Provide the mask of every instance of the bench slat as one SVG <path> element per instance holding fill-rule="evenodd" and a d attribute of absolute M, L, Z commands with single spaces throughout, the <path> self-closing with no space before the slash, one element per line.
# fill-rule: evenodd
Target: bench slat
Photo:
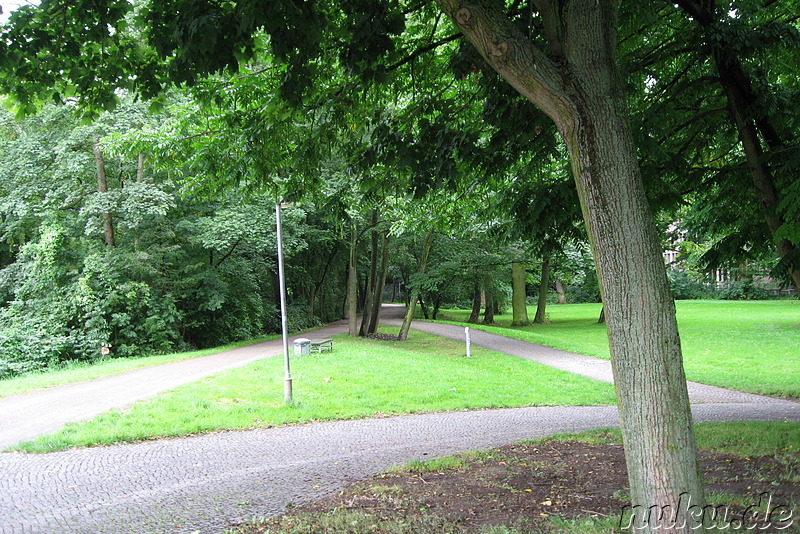
<path fill-rule="evenodd" d="M 319 352 L 328 351 L 333 349 L 333 340 L 329 338 L 323 339 L 311 339 L 311 352 Z"/>

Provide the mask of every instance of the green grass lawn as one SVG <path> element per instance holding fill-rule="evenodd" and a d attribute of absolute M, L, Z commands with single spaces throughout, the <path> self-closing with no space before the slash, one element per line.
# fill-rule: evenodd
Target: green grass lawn
<path fill-rule="evenodd" d="M 683 348 L 685 366 L 688 378 L 694 381 L 761 394 L 800 398 L 800 301 L 676 301 L 677 315 Z M 549 324 L 510 329 L 511 315 L 495 316 L 497 327 L 474 326 L 482 329 L 574 352 L 606 358 L 610 358 L 605 325 L 597 324 L 601 304 L 576 304 L 572 305 L 547 305 Z M 462 310 L 445 310 L 441 317 L 454 321 L 465 321 L 470 312 Z M 534 317 L 535 308 L 529 308 L 529 317 Z"/>
<path fill-rule="evenodd" d="M 283 405 L 283 358 L 268 358 L 247 366 L 218 374 L 164 393 L 151 400 L 138 403 L 125 412 L 114 411 L 82 424 L 72 424 L 56 434 L 43 436 L 16 449 L 31 452 L 44 452 L 72 447 L 182 435 L 228 429 L 241 429 L 317 421 L 420 412 L 541 405 L 579 405 L 612 404 L 616 399 L 611 385 L 546 367 L 531 361 L 475 347 L 470 358 L 465 357 L 461 343 L 413 331 L 407 342 L 391 342 L 336 336 L 334 352 L 293 359 L 294 403 Z"/>
<path fill-rule="evenodd" d="M 270 339 L 274 339 L 278 336 L 270 336 L 257 339 L 237 342 L 222 346 L 200 350 L 162 355 L 133 358 L 119 358 L 90 362 L 72 362 L 65 365 L 60 368 L 28 374 L 15 378 L 0 380 L 0 398 L 4 397 L 67 384 L 121 374 L 135 369 L 212 355 L 220 352 Z"/>

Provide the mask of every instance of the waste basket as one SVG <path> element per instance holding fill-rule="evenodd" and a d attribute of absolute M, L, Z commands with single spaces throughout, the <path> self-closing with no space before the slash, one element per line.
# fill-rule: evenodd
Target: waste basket
<path fill-rule="evenodd" d="M 295 356 L 303 356 L 310 355 L 311 344 L 311 340 L 306 338 L 298 338 L 294 340 L 294 352 Z"/>

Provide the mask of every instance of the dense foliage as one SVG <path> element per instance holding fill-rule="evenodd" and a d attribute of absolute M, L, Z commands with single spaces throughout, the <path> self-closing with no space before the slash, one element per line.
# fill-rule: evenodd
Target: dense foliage
<path fill-rule="evenodd" d="M 94 142 L 111 132 L 142 128 L 163 118 L 143 114 L 138 106 L 130 104 L 90 126 L 79 124 L 70 108 L 50 107 L 18 124 L 4 114 L 0 174 L 3 252 L 0 279 L 0 378 L 67 361 L 160 353 L 191 347 L 205 347 L 258 336 L 276 329 L 279 324 L 274 287 L 276 274 L 274 204 L 268 198 L 255 196 L 243 202 L 241 194 L 232 193 L 211 201 L 183 195 L 177 181 L 153 170 L 144 157 L 140 163 L 104 152 L 101 157 L 107 180 L 107 191 L 98 193 L 98 159 L 93 153 Z M 289 209 L 286 213 L 286 253 L 289 258 L 329 247 L 325 233 L 315 235 L 303 209 Z M 305 310 L 292 309 L 292 327 L 299 328 L 316 322 Z M 114 246 L 104 243 L 104 213 L 113 221 Z M 292 274 L 291 283 L 302 284 L 301 274 Z"/>
<path fill-rule="evenodd" d="M 300 327 L 340 318 L 346 311 L 347 256 L 355 251 L 357 310 L 366 305 L 380 249 L 390 252 L 385 299 L 419 297 L 423 315 L 435 317 L 440 306 L 484 307 L 484 321 L 510 302 L 510 262 L 524 262 L 528 271 L 527 296 L 535 295 L 547 259 L 550 276 L 543 281 L 563 302 L 598 302 L 601 291 L 582 225 L 576 189 L 553 124 L 491 71 L 477 53 L 445 25 L 432 7 L 416 7 L 402 15 L 397 4 L 359 16 L 349 3 L 333 9 L 263 10 L 251 2 L 210 6 L 207 18 L 162 2 L 137 7 L 109 1 L 90 14 L 74 12 L 69 4 L 49 14 L 29 5 L 13 14 L 0 79 L 21 123 L 4 114 L 0 126 L 1 241 L 0 246 L 0 377 L 68 360 L 113 357 L 207 346 L 259 335 L 277 328 L 274 203 L 278 197 L 303 200 L 285 213 L 292 326 Z M 675 298 L 752 298 L 765 296 L 763 275 L 787 273 L 792 256 L 778 260 L 755 194 L 737 195 L 751 188 L 734 122 L 725 116 L 725 88 L 714 86 L 716 41 L 730 44 L 761 99 L 755 113 L 781 130 L 784 146 L 765 148 L 782 198 L 776 208 L 785 220 L 776 237 L 796 241 L 795 117 L 780 110 L 798 91 L 787 61 L 773 63 L 766 56 L 792 58 L 798 33 L 782 2 L 764 13 L 744 4 L 742 14 L 710 24 L 693 19 L 688 1 L 675 6 L 623 7 L 620 48 L 649 195 L 665 234 L 672 223 L 679 241 L 663 243 L 682 252 L 669 280 Z M 66 53 L 34 66 L 29 51 L 45 49 L 56 30 Z M 427 270 L 419 272 L 423 236 L 435 228 Z M 48 78 L 48 68 L 71 63 L 68 77 Z M 117 86 L 152 99 L 145 105 L 132 103 Z M 718 286 L 710 276 L 724 267 L 729 281 Z M 42 107 L 43 97 L 69 105 Z M 101 159 L 107 184 L 97 182 Z M 94 118 L 92 124 L 76 121 L 76 114 Z M 192 86 L 165 93 L 168 84 Z M 47 26 L 52 15 L 64 24 Z"/>

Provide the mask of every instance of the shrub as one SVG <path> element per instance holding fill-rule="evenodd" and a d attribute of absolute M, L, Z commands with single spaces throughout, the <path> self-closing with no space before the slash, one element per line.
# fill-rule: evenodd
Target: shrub
<path fill-rule="evenodd" d="M 732 283 L 717 293 L 718 298 L 725 300 L 762 300 L 770 298 L 771 294 L 764 289 L 754 284 L 752 280 L 745 280 Z"/>
<path fill-rule="evenodd" d="M 712 297 L 714 293 L 713 289 L 701 281 L 694 278 L 689 271 L 678 269 L 668 269 L 667 272 L 670 288 L 673 298 L 680 300 L 707 299 Z"/>

